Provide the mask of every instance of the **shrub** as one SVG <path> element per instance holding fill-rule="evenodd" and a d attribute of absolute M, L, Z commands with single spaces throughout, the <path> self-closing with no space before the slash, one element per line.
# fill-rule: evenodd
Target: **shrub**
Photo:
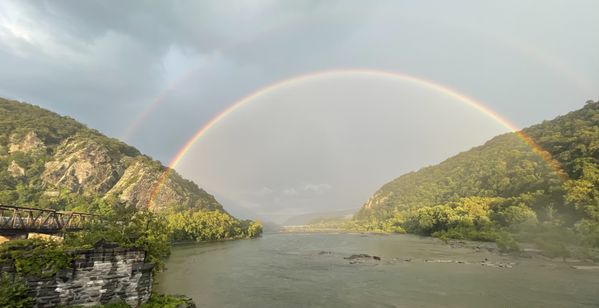
<path fill-rule="evenodd" d="M 520 249 L 516 241 L 510 234 L 503 232 L 497 236 L 497 237 L 495 241 L 500 252 L 518 252 L 521 250 Z"/>
<path fill-rule="evenodd" d="M 17 273 L 23 276 L 48 277 L 52 276 L 61 269 L 67 268 L 71 264 L 72 258 L 66 251 L 64 246 L 60 243 L 50 240 L 32 239 L 26 240 L 19 240 L 8 242 L 0 246 L 0 261 L 14 262 Z"/>
<path fill-rule="evenodd" d="M 0 307 L 13 307 L 17 308 L 26 307 L 30 307 L 34 301 L 27 294 L 28 289 L 26 284 L 21 278 L 12 276 L 7 273 L 2 273 L 0 277 Z"/>
<path fill-rule="evenodd" d="M 141 308 L 176 308 L 181 306 L 179 305 L 184 305 L 188 303 L 188 299 L 180 296 L 176 296 L 165 294 L 152 294 L 152 295 L 149 301 L 141 306 Z"/>

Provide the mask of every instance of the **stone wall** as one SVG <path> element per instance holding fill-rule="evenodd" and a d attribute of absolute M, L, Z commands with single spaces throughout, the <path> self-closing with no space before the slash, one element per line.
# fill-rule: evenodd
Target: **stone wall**
<path fill-rule="evenodd" d="M 143 250 L 119 248 L 95 248 L 95 249 L 71 251 L 74 258 L 71 268 L 61 270 L 52 277 L 39 279 L 33 278 L 27 278 L 30 296 L 35 299 L 35 307 L 50 307 L 74 305 L 92 306 L 107 303 L 121 299 L 133 307 L 137 307 L 148 300 L 151 294 L 152 284 L 152 265 L 144 262 L 146 254 Z M 14 265 L 3 265 L 1 271 L 14 273 Z"/>

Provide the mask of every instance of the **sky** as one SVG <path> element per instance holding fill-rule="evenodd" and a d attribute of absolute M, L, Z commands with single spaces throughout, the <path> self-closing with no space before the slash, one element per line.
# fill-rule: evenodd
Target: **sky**
<path fill-rule="evenodd" d="M 484 142 L 507 128 L 454 98 L 417 83 L 355 73 L 359 70 L 378 70 L 412 76 L 443 85 L 477 100 L 519 128 L 580 108 L 586 100 L 599 98 L 599 2 L 593 1 L 300 1 L 57 1 L 0 1 L 0 96 L 28 102 L 72 117 L 112 137 L 119 138 L 167 164 L 194 133 L 236 101 L 274 83 L 315 72 L 346 70 L 331 76 L 273 88 L 222 119 L 192 146 L 175 169 L 212 193 L 235 215 L 262 217 L 280 222 L 291 216 L 314 211 L 358 208 L 379 186 L 405 172 L 414 171 Z"/>

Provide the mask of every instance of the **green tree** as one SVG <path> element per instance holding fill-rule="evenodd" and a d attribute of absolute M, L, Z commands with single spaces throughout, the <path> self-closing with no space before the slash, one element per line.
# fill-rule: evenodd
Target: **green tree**
<path fill-rule="evenodd" d="M 12 276 L 7 273 L 0 273 L 0 307 L 8 307 L 23 308 L 32 306 L 33 301 L 31 297 L 29 297 L 27 293 L 28 289 L 23 279 L 17 276 Z"/>

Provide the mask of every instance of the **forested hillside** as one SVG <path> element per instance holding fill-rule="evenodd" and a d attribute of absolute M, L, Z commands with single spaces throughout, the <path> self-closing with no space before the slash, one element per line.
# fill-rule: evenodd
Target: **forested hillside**
<path fill-rule="evenodd" d="M 518 134 L 510 133 L 495 137 L 483 145 L 457 155 L 439 164 L 406 174 L 386 184 L 377 191 L 354 217 L 355 226 L 364 229 L 406 232 L 447 237 L 495 240 L 505 231 L 515 234 L 524 229 L 546 231 L 560 228 L 558 233 L 574 233 L 580 241 L 599 248 L 599 102 L 588 101 L 583 108 L 552 120 L 524 129 L 522 133 L 530 138 L 558 164 L 559 168 L 554 166 Z"/>
<path fill-rule="evenodd" d="M 33 105 L 0 98 L 0 204 L 4 204 L 98 213 L 108 216 L 147 210 L 166 216 L 174 237 L 178 239 L 206 240 L 258 234 L 258 226 L 249 221 L 242 222 L 229 215 L 214 197 L 190 181 L 183 178 L 172 169 L 158 191 L 154 189 L 167 168 L 149 157 L 141 154 L 137 149 L 118 140 L 107 137 L 69 117 L 65 117 Z"/>
<path fill-rule="evenodd" d="M 111 199 L 140 208 L 149 206 L 148 199 L 153 186 L 166 167 L 148 157 L 140 154 L 138 150 L 118 140 L 106 137 L 95 130 L 88 128 L 74 120 L 31 105 L 0 99 L 0 203 L 49 207 L 63 209 L 81 208 L 95 198 Z M 151 206 L 164 208 L 173 205 L 184 206 L 190 208 L 223 209 L 219 203 L 210 195 L 193 183 L 182 178 L 176 172 L 172 172 Z"/>

